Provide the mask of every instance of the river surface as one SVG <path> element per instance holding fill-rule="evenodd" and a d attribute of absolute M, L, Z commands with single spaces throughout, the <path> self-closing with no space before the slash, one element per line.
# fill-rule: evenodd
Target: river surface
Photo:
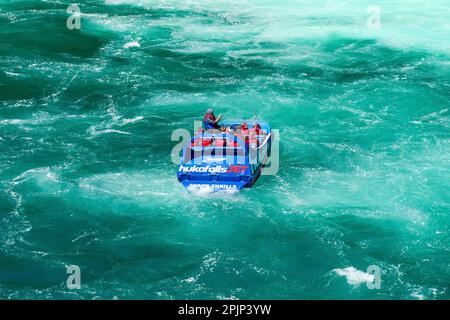
<path fill-rule="evenodd" d="M 450 299 L 450 8 L 448 0 L 412 1 L 374 1 L 195 1 L 80 1 L 81 30 L 67 28 L 69 1 L 0 1 L 0 299 L 337 299 Z M 173 130 L 191 130 L 209 106 L 226 119 L 260 117 L 280 132 L 280 166 L 276 175 L 262 176 L 254 187 L 235 194 L 187 192 L 176 179 L 177 167 L 171 160 Z M 68 289 L 66 283 L 70 264 L 81 268 L 81 289 Z M 380 269 L 381 288 L 368 289 L 369 265 Z"/>

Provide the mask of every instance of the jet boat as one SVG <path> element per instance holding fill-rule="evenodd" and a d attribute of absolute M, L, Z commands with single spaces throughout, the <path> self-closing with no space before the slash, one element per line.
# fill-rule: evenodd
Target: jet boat
<path fill-rule="evenodd" d="M 234 120 L 221 122 L 221 130 L 216 130 L 197 133 L 183 149 L 182 157 L 178 169 L 177 178 L 186 188 L 210 188 L 214 191 L 223 190 L 237 191 L 245 187 L 252 187 L 260 175 L 270 155 L 272 138 L 271 128 L 266 122 L 253 120 L 247 126 L 245 120 Z"/>

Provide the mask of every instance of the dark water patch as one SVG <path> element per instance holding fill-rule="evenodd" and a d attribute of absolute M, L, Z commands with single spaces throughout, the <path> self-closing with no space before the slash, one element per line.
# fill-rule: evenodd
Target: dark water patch
<path fill-rule="evenodd" d="M 46 261 L 29 258 L 13 256 L 8 256 L 0 253 L 0 281 L 4 286 L 16 288 L 47 288 L 51 286 L 62 284 L 65 280 L 66 276 L 64 268 L 59 268 L 55 265 Z"/>
<path fill-rule="evenodd" d="M 244 78 L 254 75 L 264 75 L 265 71 L 272 69 L 263 59 L 248 59 L 237 57 L 230 57 L 224 52 L 211 52 L 202 54 L 198 53 L 189 53 L 163 49 L 153 49 L 147 52 L 152 56 L 165 59 L 166 58 L 170 58 L 170 62 L 179 63 L 185 67 L 198 71 L 192 72 L 191 76 L 199 77 L 206 76 L 210 73 L 223 76 L 240 76 Z"/>
<path fill-rule="evenodd" d="M 67 30 L 66 23 L 67 16 L 61 13 L 52 13 L 40 14 L 33 18 L 26 19 L 9 26 L 0 32 L 0 38 L 6 45 L 3 50 L 9 49 L 9 55 L 13 54 L 18 51 L 25 51 L 28 55 L 35 54 L 43 55 L 56 58 L 57 56 L 65 54 L 83 58 L 91 57 L 97 54 L 98 50 L 108 42 L 106 34 L 102 38 L 87 34 L 81 30 Z"/>
<path fill-rule="evenodd" d="M 14 210 L 14 209 L 16 205 L 15 201 L 13 201 L 9 195 L 3 191 L 2 192 L 0 192 L 0 215 L 1 217 L 5 216 Z M 0 185 L 0 186 L 2 189 L 3 190 L 5 189 L 5 184 L 4 186 L 2 182 Z"/>
<path fill-rule="evenodd" d="M 5 55 L 11 55 L 18 54 L 22 56 L 30 56 L 36 59 L 36 55 L 41 55 L 41 59 L 60 59 L 64 60 L 65 55 L 70 58 L 71 56 L 81 58 L 91 57 L 97 52 L 99 48 L 111 39 L 112 34 L 108 32 L 103 32 L 100 34 L 89 28 L 86 21 L 82 19 L 83 30 L 67 30 L 66 21 L 69 16 L 66 10 L 70 4 L 57 2 L 57 3 L 37 1 L 20 1 L 11 6 L 9 13 L 14 16 L 13 21 L 0 31 L 0 38 L 5 45 L 0 50 L 5 50 Z M 85 8 L 92 7 L 92 5 Z"/>
<path fill-rule="evenodd" d="M 107 14 L 114 17 L 129 17 L 130 19 L 138 17 L 144 17 L 150 20 L 159 20 L 175 18 L 198 18 L 208 18 L 212 21 L 216 21 L 231 24 L 230 19 L 225 16 L 222 16 L 220 12 L 208 11 L 207 8 L 179 8 L 168 6 L 146 4 L 142 6 L 122 3 L 109 5 L 110 6 L 104 6 L 101 1 L 94 1 L 94 4 L 82 5 L 82 12 L 93 13 Z"/>
<path fill-rule="evenodd" d="M 340 53 L 342 49 L 355 50 L 360 50 L 374 45 L 378 42 L 373 39 L 360 39 L 344 38 L 337 35 L 333 35 L 324 41 L 319 44 L 322 51 L 332 53 L 336 53 L 337 50 Z"/>
<path fill-rule="evenodd" d="M 397 230 L 397 226 L 391 221 L 389 219 L 375 218 L 372 215 L 373 208 L 353 207 L 347 205 L 343 206 L 341 214 L 337 214 L 329 219 L 332 223 L 336 223 L 338 227 L 343 233 L 347 237 L 353 240 L 357 241 L 357 239 L 364 240 L 367 235 L 371 235 L 370 238 L 386 238 L 384 237 L 392 238 L 401 237 Z M 358 215 L 347 213 L 345 213 L 351 211 L 358 213 Z M 367 218 L 363 216 L 367 214 Z M 339 209 L 338 207 L 333 209 Z"/>
<path fill-rule="evenodd" d="M 0 94 L 3 100 L 18 100 L 36 98 L 41 98 L 47 96 L 51 91 L 53 86 L 55 82 L 39 74 L 28 75 L 24 75 L 17 77 L 13 75 L 4 73 L 0 71 Z"/>
<path fill-rule="evenodd" d="M 366 79 L 374 79 L 390 77 L 390 79 L 409 74 L 415 74 L 414 69 L 419 67 L 421 61 L 432 56 L 432 53 L 396 49 L 379 44 L 376 40 L 366 40 L 346 38 L 335 36 L 326 39 L 318 43 L 320 51 L 326 54 L 325 56 L 313 56 L 309 59 L 304 61 L 302 65 L 296 65 L 295 63 L 286 70 L 288 74 L 292 77 L 298 76 L 303 74 L 313 78 L 320 78 L 320 81 L 335 82 L 339 83 L 346 82 L 354 82 Z"/>
<path fill-rule="evenodd" d="M 6 1 L 2 2 L 2 6 L 1 11 L 16 13 L 28 13 L 51 10 L 63 9 L 67 9 L 67 5 L 63 3 L 59 2 L 42 1 L 30 0 L 17 0 L 13 2 Z"/>

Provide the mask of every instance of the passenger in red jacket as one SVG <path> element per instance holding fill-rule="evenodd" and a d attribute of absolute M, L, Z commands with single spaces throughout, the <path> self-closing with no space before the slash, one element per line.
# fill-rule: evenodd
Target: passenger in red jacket
<path fill-rule="evenodd" d="M 202 146 L 205 147 L 210 146 L 212 144 L 212 140 L 210 139 L 203 139 L 202 142 Z"/>
<path fill-rule="evenodd" d="M 256 134 L 257 135 L 261 134 L 260 133 L 261 127 L 259 124 L 260 123 L 254 123 L 253 128 L 253 129 Z"/>
<path fill-rule="evenodd" d="M 248 134 L 248 126 L 246 121 L 244 121 L 241 126 L 241 130 L 243 134 Z"/>

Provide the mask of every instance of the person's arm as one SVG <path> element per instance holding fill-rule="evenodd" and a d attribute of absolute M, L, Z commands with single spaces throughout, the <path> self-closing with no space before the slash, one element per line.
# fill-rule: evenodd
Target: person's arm
<path fill-rule="evenodd" d="M 215 122 L 216 124 L 221 120 L 222 116 L 221 113 L 217 118 Z"/>

